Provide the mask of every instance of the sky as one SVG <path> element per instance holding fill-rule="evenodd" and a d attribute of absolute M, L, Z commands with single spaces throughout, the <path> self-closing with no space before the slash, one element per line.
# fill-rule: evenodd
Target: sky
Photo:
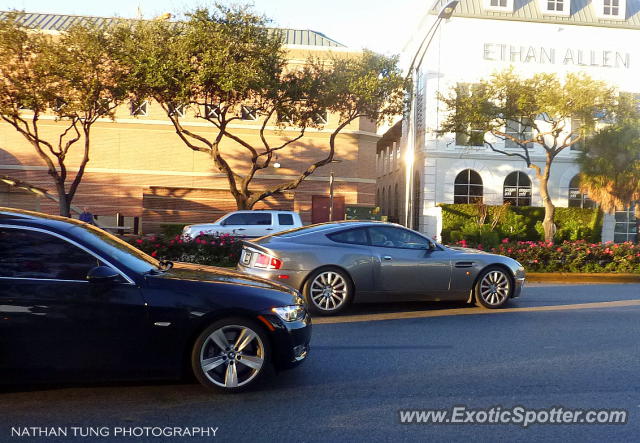
<path fill-rule="evenodd" d="M 389 55 L 400 53 L 404 46 L 431 4 L 432 0 L 316 0 L 312 1 L 296 0 L 253 0 L 255 11 L 262 13 L 273 20 L 275 26 L 318 31 L 337 41 L 355 49 L 366 48 Z M 125 18 L 133 18 L 137 17 L 152 18 L 167 12 L 175 13 L 201 5 L 214 3 L 203 0 L 110 0 L 103 1 L 91 0 L 14 0 L 10 1 L 0 0 L 0 10 L 16 9 L 31 12 L 43 12 L 82 15 L 109 16 L 117 16 Z M 231 3 L 223 0 L 225 4 Z"/>

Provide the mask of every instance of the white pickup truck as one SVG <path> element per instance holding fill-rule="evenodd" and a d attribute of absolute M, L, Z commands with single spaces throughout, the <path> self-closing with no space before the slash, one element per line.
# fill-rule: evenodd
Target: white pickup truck
<path fill-rule="evenodd" d="M 289 211 L 257 210 L 248 210 L 244 211 L 237 211 L 229 213 L 212 223 L 198 224 L 185 226 L 183 230 L 183 237 L 189 237 L 194 238 L 202 234 L 217 236 L 227 234 L 242 237 L 259 237 L 291 229 L 297 228 L 302 226 L 301 218 L 297 212 Z"/>

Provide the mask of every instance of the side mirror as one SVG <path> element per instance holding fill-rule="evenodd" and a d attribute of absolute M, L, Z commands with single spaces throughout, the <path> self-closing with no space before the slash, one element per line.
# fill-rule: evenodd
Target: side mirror
<path fill-rule="evenodd" d="M 112 268 L 108 266 L 98 266 L 89 270 L 86 279 L 91 283 L 111 283 L 116 281 L 120 276 L 118 272 Z"/>

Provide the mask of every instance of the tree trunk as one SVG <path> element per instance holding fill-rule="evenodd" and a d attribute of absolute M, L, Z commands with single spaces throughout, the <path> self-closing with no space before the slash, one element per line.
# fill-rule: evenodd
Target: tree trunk
<path fill-rule="evenodd" d="M 544 176 L 539 179 L 540 185 L 540 192 L 545 210 L 545 214 L 543 222 L 544 234 L 546 242 L 552 242 L 555 235 L 556 229 L 554 221 L 555 211 L 555 207 L 549 195 L 548 188 L 548 177 Z"/>
<path fill-rule="evenodd" d="M 67 197 L 66 193 L 63 190 L 62 192 L 58 191 L 59 202 L 59 211 L 61 216 L 66 217 L 71 217 L 71 211 L 70 209 L 71 203 Z"/>
<path fill-rule="evenodd" d="M 250 198 L 240 193 L 239 193 L 235 195 L 234 196 L 236 201 L 237 209 L 238 210 L 249 210 L 253 209 L 255 202 L 252 203 Z"/>

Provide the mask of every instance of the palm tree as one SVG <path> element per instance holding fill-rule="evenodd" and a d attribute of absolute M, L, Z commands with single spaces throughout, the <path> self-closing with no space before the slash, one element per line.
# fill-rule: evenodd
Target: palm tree
<path fill-rule="evenodd" d="M 580 182 L 581 190 L 597 203 L 606 213 L 612 213 L 617 209 L 628 207 L 634 200 L 640 200 L 640 126 L 637 121 L 627 120 L 620 123 L 602 129 L 598 131 L 584 143 L 585 148 L 578 160 L 581 167 Z"/>

